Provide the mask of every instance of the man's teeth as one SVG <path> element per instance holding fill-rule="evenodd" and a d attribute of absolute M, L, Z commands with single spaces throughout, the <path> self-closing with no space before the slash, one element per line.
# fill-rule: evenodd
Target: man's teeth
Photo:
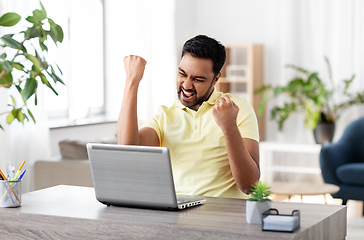
<path fill-rule="evenodd" d="M 186 97 L 190 97 L 194 95 L 194 93 L 189 93 L 185 91 L 183 91 L 183 92 Z"/>

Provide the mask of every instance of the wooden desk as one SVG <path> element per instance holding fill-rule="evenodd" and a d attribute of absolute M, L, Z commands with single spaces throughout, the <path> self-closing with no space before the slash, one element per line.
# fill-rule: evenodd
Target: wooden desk
<path fill-rule="evenodd" d="M 0 238 L 7 239 L 132 239 L 242 239 L 345 239 L 347 222 L 346 215 L 346 206 L 338 205 L 325 205 L 279 202 L 272 202 L 272 207 L 279 209 L 280 213 L 291 213 L 292 210 L 297 209 L 301 210 L 301 228 L 294 233 L 263 232 L 260 225 L 251 225 L 246 223 L 245 208 L 246 200 L 217 198 L 208 198 L 204 205 L 180 211 L 165 211 L 116 207 L 108 207 L 98 202 L 95 197 L 93 188 L 61 185 L 29 193 L 22 194 L 22 206 L 18 208 L 6 208 L 0 209 Z"/>

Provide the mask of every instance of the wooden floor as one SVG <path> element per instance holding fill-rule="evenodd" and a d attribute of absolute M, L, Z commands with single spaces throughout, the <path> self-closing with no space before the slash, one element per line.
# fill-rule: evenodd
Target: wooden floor
<path fill-rule="evenodd" d="M 364 216 L 362 215 L 363 211 L 363 201 L 357 201 L 349 200 L 347 203 L 347 236 L 346 240 L 362 240 L 364 235 Z M 324 204 L 325 202 L 323 195 L 319 195 L 315 196 L 303 196 L 303 203 L 313 203 Z M 327 204 L 341 205 L 341 199 L 333 199 L 330 194 L 326 194 Z M 288 195 L 287 197 L 280 195 L 273 195 L 271 200 L 278 201 L 283 201 L 288 202 Z M 301 197 L 298 195 L 296 195 L 291 197 L 290 202 L 301 202 Z"/>

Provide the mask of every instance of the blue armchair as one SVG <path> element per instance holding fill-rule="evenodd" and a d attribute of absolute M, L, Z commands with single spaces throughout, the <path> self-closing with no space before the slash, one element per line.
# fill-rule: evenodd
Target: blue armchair
<path fill-rule="evenodd" d="M 334 184 L 340 187 L 339 192 L 331 195 L 335 198 L 339 198 L 343 200 L 343 204 L 346 204 L 347 200 L 359 200 L 364 201 L 364 117 L 350 123 L 346 128 L 342 136 L 338 142 L 322 146 L 320 154 L 320 164 L 324 182 Z"/>

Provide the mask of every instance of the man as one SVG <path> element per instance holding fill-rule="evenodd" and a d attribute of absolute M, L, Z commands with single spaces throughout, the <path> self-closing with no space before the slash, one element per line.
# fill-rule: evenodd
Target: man
<path fill-rule="evenodd" d="M 138 87 L 143 75 L 146 62 L 143 58 L 136 56 L 125 57 L 124 62 L 126 74 L 125 92 L 118 122 L 118 143 L 131 145 L 164 146 L 170 150 L 175 186 L 177 193 L 218 197 L 241 198 L 247 198 L 247 194 L 251 189 L 251 185 L 258 181 L 260 176 L 259 163 L 259 139 L 257 122 L 255 114 L 252 108 L 245 99 L 240 99 L 217 91 L 214 87 L 221 75 L 220 71 L 225 61 L 226 56 L 225 47 L 216 40 L 203 35 L 199 35 L 184 43 L 177 80 L 178 101 L 171 107 L 162 106 L 158 114 L 148 121 L 139 130 L 137 118 L 137 97 Z"/>

